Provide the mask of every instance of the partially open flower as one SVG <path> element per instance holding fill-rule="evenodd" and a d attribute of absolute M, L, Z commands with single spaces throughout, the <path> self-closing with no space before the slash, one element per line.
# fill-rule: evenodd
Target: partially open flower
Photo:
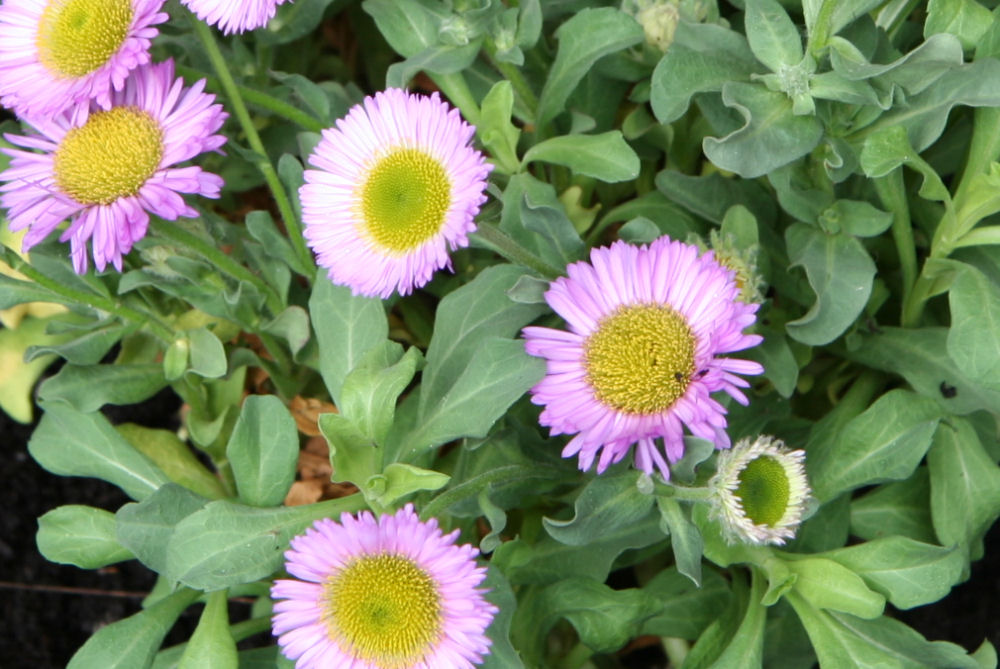
<path fill-rule="evenodd" d="M 202 20 L 211 25 L 216 26 L 226 34 L 243 32 L 259 28 L 267 24 L 275 15 L 277 6 L 289 0 L 180 0 L 184 4 Z"/>
<path fill-rule="evenodd" d="M 88 103 L 92 98 L 102 109 L 111 106 L 111 92 L 122 89 L 130 71 L 150 61 L 149 49 L 151 41 L 159 32 L 154 26 L 167 20 L 168 15 L 160 10 L 165 0 L 4 0 L 0 9 L 0 102 L 25 116 L 51 116 L 72 105 Z"/>
<path fill-rule="evenodd" d="M 801 522 L 806 501 L 810 493 L 804 467 L 805 451 L 786 449 L 781 440 L 763 434 L 753 441 L 744 438 L 730 449 L 719 453 L 716 473 L 708 485 L 715 492 L 713 515 L 719 519 L 731 543 L 742 542 L 760 545 L 766 544 L 781 545 L 794 536 Z"/>
<path fill-rule="evenodd" d="M 285 555 L 287 571 L 297 579 L 276 580 L 271 593 L 276 600 L 273 631 L 284 654 L 295 661 L 297 669 L 347 667 L 358 669 L 470 669 L 488 654 L 490 641 L 484 634 L 498 610 L 484 599 L 484 590 L 478 587 L 485 577 L 485 569 L 476 564 L 477 549 L 470 545 L 454 545 L 459 531 L 444 536 L 434 519 L 421 523 L 410 504 L 396 513 L 375 519 L 370 512 L 342 515 L 339 523 L 329 519 L 318 520 L 306 533 L 293 539 Z"/>

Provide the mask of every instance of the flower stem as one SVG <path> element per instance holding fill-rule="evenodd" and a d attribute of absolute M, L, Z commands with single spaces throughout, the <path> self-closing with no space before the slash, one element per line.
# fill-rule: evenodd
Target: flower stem
<path fill-rule="evenodd" d="M 534 254 L 526 250 L 496 225 L 482 221 L 478 225 L 475 235 L 486 246 L 511 262 L 529 268 L 549 280 L 560 276 L 563 272 L 550 265 Z"/>
<path fill-rule="evenodd" d="M 527 80 L 519 68 L 510 63 L 500 61 L 490 55 L 489 60 L 493 67 L 499 71 L 511 84 L 516 94 L 520 99 L 529 113 L 530 117 L 529 121 L 534 122 L 537 117 L 537 112 L 539 101 Z"/>
<path fill-rule="evenodd" d="M 459 108 L 464 119 L 474 126 L 479 124 L 481 115 L 480 109 L 464 77 L 460 72 L 450 74 L 428 73 L 430 77 L 448 99 Z"/>
<path fill-rule="evenodd" d="M 261 107 L 298 125 L 307 131 L 319 132 L 326 128 L 324 123 L 296 107 L 266 93 L 245 86 L 237 85 L 237 89 L 245 102 Z M 193 68 L 177 65 L 175 70 L 183 76 L 193 79 L 206 79 L 209 86 L 216 88 L 222 87 L 218 79 Z"/>
<path fill-rule="evenodd" d="M 492 484 L 501 485 L 508 482 L 533 478 L 549 478 L 557 471 L 547 467 L 516 465 L 507 465 L 495 469 L 468 480 L 438 495 L 425 506 L 420 515 L 425 519 L 439 516 L 451 506 L 465 499 L 477 496 L 483 489 Z"/>
<path fill-rule="evenodd" d="M 218 268 L 235 279 L 245 281 L 253 286 L 265 297 L 268 307 L 275 317 L 283 310 L 282 299 L 275 289 L 238 262 L 215 246 L 209 243 L 199 236 L 188 231 L 181 226 L 167 221 L 153 223 L 155 234 L 192 249 Z"/>
<path fill-rule="evenodd" d="M 674 485 L 654 479 L 654 494 L 663 497 L 670 497 L 674 499 L 683 501 L 700 502 L 707 501 L 711 499 L 713 495 L 713 490 L 707 487 L 694 487 Z"/>
<path fill-rule="evenodd" d="M 893 215 L 892 234 L 897 250 L 902 271 L 903 287 L 903 302 L 906 303 L 917 279 L 917 259 L 912 228 L 901 166 L 885 175 L 873 180 L 877 192 L 882 202 Z"/>
<path fill-rule="evenodd" d="M 21 261 L 15 268 L 37 284 L 55 294 L 66 298 L 72 302 L 89 306 L 102 311 L 113 314 L 125 320 L 148 326 L 154 335 L 166 343 L 172 342 L 174 338 L 173 330 L 160 321 L 158 317 L 152 314 L 139 312 L 110 298 L 81 291 L 68 287 L 63 284 L 52 279 L 37 270 L 25 261 Z"/>
<path fill-rule="evenodd" d="M 257 165 L 270 189 L 295 251 L 307 268 L 313 266 L 313 258 L 305 242 L 300 224 L 295 214 L 288 196 L 259 136 L 245 105 L 239 89 L 229 70 L 224 57 L 221 52 L 209 27 L 192 15 L 194 29 L 201 40 L 234 112 L 247 138 L 248 143 L 253 152 L 257 154 Z M 313 277 L 305 274 L 307 281 L 311 281 Z"/>

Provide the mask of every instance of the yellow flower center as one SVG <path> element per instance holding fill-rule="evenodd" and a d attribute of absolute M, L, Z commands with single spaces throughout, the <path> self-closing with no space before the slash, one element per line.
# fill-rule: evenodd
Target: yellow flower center
<path fill-rule="evenodd" d="M 776 458 L 768 456 L 760 456 L 748 463 L 739 476 L 739 485 L 734 495 L 740 500 L 745 515 L 756 525 L 773 527 L 780 522 L 788 506 L 790 495 L 790 481 L 784 466 Z"/>
<path fill-rule="evenodd" d="M 55 153 L 54 166 L 55 178 L 61 190 L 82 204 L 108 204 L 120 198 L 136 194 L 157 169 L 163 153 L 162 133 L 158 122 L 144 111 L 134 107 L 115 107 L 110 110 L 91 114 L 83 127 L 71 129 L 65 136 Z"/>
<path fill-rule="evenodd" d="M 105 64 L 120 47 L 126 38 L 133 19 L 131 0 L 50 0 L 41 14 L 36 41 L 40 61 L 48 70 L 67 78 L 77 78 L 94 71 Z"/>
<path fill-rule="evenodd" d="M 361 189 L 361 211 L 364 227 L 371 238 L 380 246 L 392 252 L 401 253 L 414 249 L 438 233 L 444 222 L 451 200 L 451 184 L 443 166 L 437 159 L 418 149 L 399 149 L 380 159 L 368 173 Z"/>
<path fill-rule="evenodd" d="M 332 639 L 353 656 L 386 669 L 400 669 L 411 666 L 422 658 L 439 637 L 441 625 L 440 598 L 434 580 L 410 559 L 399 555 L 382 554 L 362 557 L 352 562 L 328 581 L 325 587 L 325 621 Z"/>
<path fill-rule="evenodd" d="M 611 408 L 630 414 L 655 414 L 668 408 L 685 393 L 694 372 L 695 338 L 684 317 L 666 305 L 654 304 L 621 306 L 616 312 L 601 320 L 596 331 L 585 342 L 585 363 L 588 381 L 600 401 Z"/>

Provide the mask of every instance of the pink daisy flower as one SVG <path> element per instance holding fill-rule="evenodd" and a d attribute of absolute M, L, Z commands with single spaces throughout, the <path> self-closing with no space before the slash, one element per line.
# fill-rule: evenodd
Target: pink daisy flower
<path fill-rule="evenodd" d="M 51 117 L 72 105 L 86 104 L 93 99 L 103 109 L 110 107 L 112 92 L 123 88 L 130 71 L 150 61 L 150 42 L 159 32 L 154 26 L 167 20 L 169 16 L 160 10 L 165 0 L 3 0 L 0 10 L 0 103 L 13 109 L 21 116 Z"/>
<path fill-rule="evenodd" d="M 711 252 L 700 254 L 699 248 L 664 237 L 640 248 L 621 242 L 592 250 L 590 263 L 583 261 L 567 266 L 567 276 L 554 281 L 545 295 L 547 302 L 567 323 L 569 331 L 540 327 L 524 327 L 527 353 L 547 359 L 547 375 L 532 390 L 532 402 L 545 406 L 539 422 L 551 428 L 551 434 L 576 434 L 563 450 L 563 457 L 578 455 L 580 468 L 587 471 L 599 455 L 597 473 L 621 460 L 635 443 L 635 465 L 649 474 L 656 468 L 669 479 L 669 465 L 684 455 L 683 434 L 685 425 L 693 435 L 713 441 L 719 449 L 729 447 L 724 407 L 709 395 L 721 389 L 744 405 L 748 401 L 739 388 L 750 385 L 736 374 L 762 374 L 763 368 L 756 362 L 717 356 L 757 345 L 763 338 L 742 331 L 754 323 L 758 305 L 741 303 L 733 272 L 718 263 Z M 657 438 L 664 440 L 662 452 L 655 443 Z"/>
<path fill-rule="evenodd" d="M 458 110 L 441 101 L 436 93 L 428 97 L 390 88 L 354 107 L 333 128 L 326 130 L 308 161 L 315 169 L 305 171 L 305 184 L 300 188 L 305 236 L 334 283 L 349 286 L 355 294 L 386 298 L 397 290 L 402 296 L 427 283 L 437 269 L 451 266 L 448 250 L 468 246 L 468 234 L 476 229 L 474 218 L 485 199 L 486 178 L 493 167 L 470 145 L 475 129 L 463 121 Z"/>
<path fill-rule="evenodd" d="M 290 0 L 180 0 L 184 4 L 202 20 L 210 25 L 215 25 L 226 34 L 243 32 L 264 26 L 275 14 L 277 6 Z"/>
<path fill-rule="evenodd" d="M 470 545 L 455 545 L 458 530 L 444 536 L 434 519 L 421 523 L 410 504 L 395 513 L 375 519 L 370 512 L 342 515 L 339 523 L 329 519 L 319 520 L 302 535 L 295 537 L 285 555 L 287 571 L 298 580 L 286 579 L 276 580 L 270 594 L 276 599 L 273 631 L 285 656 L 296 661 L 296 669 L 346 667 L 357 669 L 466 669 L 480 663 L 491 645 L 485 632 L 498 610 L 483 598 L 484 590 L 477 587 L 485 579 L 485 568 L 476 565 L 477 549 Z"/>
<path fill-rule="evenodd" d="M 203 93 L 204 79 L 185 89 L 183 79 L 175 79 L 173 60 L 138 68 L 121 91 L 113 92 L 110 109 L 82 107 L 51 119 L 35 118 L 29 122 L 37 132 L 27 136 L 5 135 L 6 140 L 23 149 L 2 149 L 12 159 L 7 170 L 0 172 L 0 206 L 6 208 L 11 231 L 29 228 L 22 245 L 25 251 L 36 245 L 67 219 L 71 220 L 59 241 L 70 241 L 74 269 L 81 274 L 87 271 L 87 241 L 92 239 L 93 259 L 99 271 L 111 262 L 120 272 L 123 257 L 147 231 L 150 213 L 171 221 L 180 216 L 197 217 L 197 211 L 185 203 L 180 193 L 191 193 L 213 198 L 218 197 L 223 179 L 196 166 L 172 167 L 204 152 L 218 149 L 227 140 L 217 133 L 227 116 L 213 95 Z"/>

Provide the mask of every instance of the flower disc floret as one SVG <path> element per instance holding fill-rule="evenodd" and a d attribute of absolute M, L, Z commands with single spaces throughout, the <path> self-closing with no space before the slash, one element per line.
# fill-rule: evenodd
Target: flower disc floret
<path fill-rule="evenodd" d="M 222 30 L 224 34 L 239 33 L 263 27 L 275 16 L 277 6 L 291 0 L 181 0 L 199 19 Z"/>
<path fill-rule="evenodd" d="M 635 465 L 650 474 L 655 470 L 669 478 L 669 464 L 682 457 L 685 426 L 693 435 L 713 441 L 719 449 L 729 447 L 724 407 L 709 395 L 721 389 L 742 404 L 748 402 L 740 389 L 750 385 L 738 375 L 760 374 L 764 369 L 756 362 L 721 356 L 757 345 L 762 337 L 742 332 L 754 322 L 758 305 L 739 302 L 733 272 L 718 263 L 711 252 L 701 253 L 697 247 L 663 237 L 641 248 L 621 242 L 591 251 L 590 261 L 568 265 L 567 276 L 554 281 L 544 296 L 550 307 L 567 322 L 568 331 L 536 326 L 524 328 L 527 353 L 546 359 L 547 375 L 532 390 L 532 401 L 545 407 L 539 420 L 555 434 L 575 435 L 562 452 L 565 457 L 578 455 L 581 469 L 588 470 L 596 460 L 598 473 L 622 459 L 636 444 Z M 662 450 L 655 442 L 662 438 Z"/>
<path fill-rule="evenodd" d="M 5 0 L 0 7 L 0 102 L 27 118 L 52 117 L 71 107 L 88 106 L 92 102 L 102 109 L 110 108 L 112 93 L 123 88 L 130 72 L 150 61 L 149 49 L 151 41 L 158 33 L 156 25 L 167 20 L 168 15 L 161 11 L 164 0 Z"/>
<path fill-rule="evenodd" d="M 477 550 L 469 545 L 455 545 L 458 531 L 443 536 L 435 520 L 420 521 L 409 504 L 398 512 L 375 519 L 371 513 L 342 514 L 339 522 L 324 518 L 293 540 L 286 554 L 286 570 L 296 578 L 276 580 L 271 593 L 276 600 L 272 629 L 285 656 L 296 661 L 296 668 L 354 667 L 358 669 L 468 669 L 481 662 L 491 646 L 485 632 L 498 610 L 484 599 L 485 591 L 478 587 L 485 577 L 485 568 L 476 565 Z"/>
<path fill-rule="evenodd" d="M 125 88 L 112 94 L 112 105 L 107 111 L 96 105 L 50 118 L 29 121 L 36 132 L 27 136 L 5 135 L 6 139 L 19 148 L 2 150 L 11 157 L 9 168 L 0 174 L 0 205 L 7 209 L 10 230 L 28 229 L 23 242 L 24 251 L 37 244 L 68 219 L 69 223 L 59 240 L 70 241 L 74 268 L 81 274 L 88 266 L 87 241 L 91 241 L 95 265 L 102 271 L 109 262 L 121 271 L 123 257 L 146 232 L 150 213 L 169 220 L 198 216 L 198 212 L 183 201 L 182 192 L 217 198 L 223 180 L 194 166 L 174 167 L 205 151 L 217 150 L 226 140 L 218 131 L 226 117 L 213 95 L 203 94 L 204 80 L 187 89 L 174 75 L 173 61 L 138 68 Z"/>
<path fill-rule="evenodd" d="M 390 88 L 354 107 L 333 128 L 326 130 L 310 158 L 301 192 L 306 239 L 334 283 L 350 287 L 355 294 L 388 298 L 394 291 L 404 295 L 427 283 L 437 269 L 450 266 L 449 251 L 468 245 L 468 234 L 475 230 L 474 218 L 485 199 L 484 190 L 491 167 L 470 144 L 476 130 L 462 120 L 459 112 L 440 100 L 439 95 L 424 96 Z"/>
<path fill-rule="evenodd" d="M 764 434 L 753 441 L 744 438 L 729 450 L 719 454 L 716 473 L 708 484 L 713 493 L 713 516 L 720 521 L 728 541 L 732 543 L 741 542 L 759 545 L 768 544 L 782 545 L 787 540 L 793 538 L 801 521 L 810 491 L 804 468 L 805 451 L 787 449 L 782 441 Z"/>

